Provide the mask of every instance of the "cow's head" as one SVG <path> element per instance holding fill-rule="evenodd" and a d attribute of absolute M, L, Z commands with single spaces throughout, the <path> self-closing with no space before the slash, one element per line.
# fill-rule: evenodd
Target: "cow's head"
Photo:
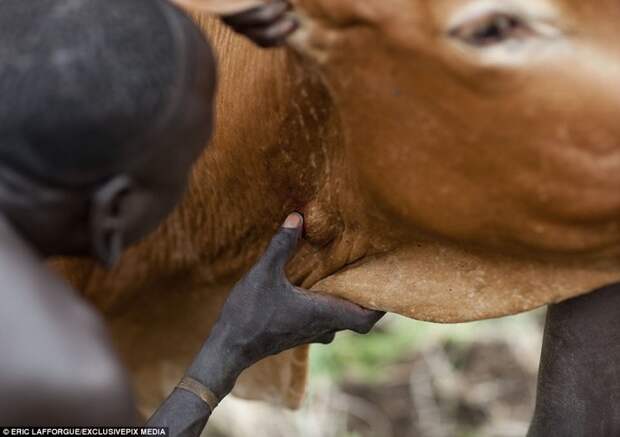
<path fill-rule="evenodd" d="M 344 221 L 349 228 L 362 227 L 369 239 L 382 241 L 368 245 L 381 256 L 367 258 L 317 285 L 366 303 L 415 316 L 440 320 L 459 320 L 505 314 L 585 292 L 598 285 L 620 278 L 618 259 L 620 236 L 620 53 L 620 3 L 615 1 L 539 0 L 297 0 L 297 11 L 303 24 L 293 43 L 315 63 L 329 90 L 343 126 L 343 165 L 331 170 L 356 183 L 348 195 L 363 198 Z"/>

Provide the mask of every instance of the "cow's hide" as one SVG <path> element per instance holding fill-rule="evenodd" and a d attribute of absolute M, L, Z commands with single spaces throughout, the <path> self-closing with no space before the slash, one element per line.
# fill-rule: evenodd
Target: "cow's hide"
<path fill-rule="evenodd" d="M 187 200 L 158 233 L 126 255 L 118 269 L 108 274 L 89 265 L 63 264 L 81 289 L 105 312 L 124 359 L 138 380 L 141 398 L 153 405 L 168 389 L 154 384 L 163 377 L 175 382 L 204 339 L 230 286 L 256 259 L 280 221 L 295 208 L 306 213 L 307 239 L 289 266 L 289 277 L 297 284 L 350 299 L 364 306 L 437 322 L 462 322 L 512 314 L 569 298 L 620 279 L 620 123 L 620 56 L 617 49 L 620 2 L 602 1 L 596 5 L 568 0 L 295 0 L 302 27 L 290 42 L 293 49 L 262 51 L 233 36 L 212 20 L 199 20 L 219 54 L 221 78 L 216 139 L 197 166 Z M 300 349 L 262 363 L 245 375 L 240 388 L 246 396 L 297 406 L 305 383 L 306 349 Z M 500 18 L 500 31 L 515 31 L 504 44 L 471 45 L 477 28 Z"/>
<path fill-rule="evenodd" d="M 259 6 L 268 2 L 267 0 L 175 0 L 176 3 L 188 9 L 216 15 L 222 15 L 231 14 Z"/>
<path fill-rule="evenodd" d="M 568 0 L 516 0 L 509 2 L 473 0 L 430 1 L 426 0 L 295 0 L 303 26 L 291 43 L 312 62 L 329 91 L 342 124 L 344 159 L 356 187 L 354 194 L 367 209 L 347 209 L 373 216 L 360 225 L 359 217 L 349 220 L 367 229 L 357 234 L 380 235 L 362 259 L 313 286 L 368 306 L 434 322 L 460 322 L 508 315 L 571 298 L 620 279 L 620 124 L 620 58 L 617 45 L 618 29 L 605 23 L 620 16 L 619 2 L 599 1 L 596 7 Z M 492 35 L 474 45 L 475 35 Z"/>

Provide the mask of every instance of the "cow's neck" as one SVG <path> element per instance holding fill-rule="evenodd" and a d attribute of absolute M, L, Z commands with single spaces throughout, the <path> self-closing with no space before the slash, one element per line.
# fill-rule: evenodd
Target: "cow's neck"
<path fill-rule="evenodd" d="M 200 280 L 206 283 L 216 283 L 238 275 L 256 259 L 281 220 L 292 210 L 302 210 L 307 216 L 308 236 L 312 243 L 299 258 L 301 268 L 293 268 L 297 280 L 307 277 L 329 245 L 341 236 L 343 224 L 338 212 L 340 206 L 334 193 L 343 190 L 343 172 L 338 153 L 340 142 L 338 120 L 327 92 L 320 82 L 293 52 L 258 50 L 211 22 L 205 24 L 211 40 L 219 55 L 221 77 L 219 89 L 218 118 L 216 135 L 204 157 L 197 165 L 187 198 L 178 210 L 156 235 L 128 255 L 137 262 L 148 261 L 151 266 L 165 266 L 165 270 L 176 264 L 179 270 L 202 264 Z M 155 245 L 165 248 L 161 253 L 152 253 Z M 136 262 L 125 261 L 122 265 L 132 265 Z"/>
<path fill-rule="evenodd" d="M 172 287 L 181 289 L 199 284 L 203 287 L 232 282 L 256 260 L 281 221 L 292 210 L 300 210 L 306 215 L 307 241 L 289 267 L 292 280 L 307 287 L 368 253 L 370 244 L 363 231 L 367 213 L 354 194 L 355 178 L 349 176 L 340 139 L 343 131 L 328 92 L 311 68 L 292 52 L 259 50 L 229 32 L 212 20 L 203 23 L 219 56 L 221 77 L 218 95 L 217 134 L 196 168 L 186 199 L 169 220 L 149 239 L 128 251 L 117 269 L 110 273 L 91 268 L 72 269 L 70 276 L 81 275 L 74 281 L 95 299 L 101 308 L 113 307 L 135 293 L 153 288 Z M 108 295 L 95 291 L 102 288 L 108 289 Z"/>

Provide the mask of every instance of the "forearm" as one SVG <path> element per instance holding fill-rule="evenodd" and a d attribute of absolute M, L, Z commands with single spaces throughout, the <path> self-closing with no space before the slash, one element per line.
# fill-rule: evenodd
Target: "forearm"
<path fill-rule="evenodd" d="M 198 382 L 208 389 L 220 400 L 230 393 L 239 375 L 247 366 L 246 361 L 234 343 L 226 340 L 226 334 L 216 326 L 213 330 L 211 335 L 198 354 L 186 373 L 187 376 Z M 169 428 L 171 437 L 188 437 L 199 436 L 208 422 L 212 412 L 208 404 L 196 394 L 181 388 L 176 388 L 150 419 L 147 424 L 151 426 L 161 426 Z"/>
<path fill-rule="evenodd" d="M 170 437 L 189 437 L 200 436 L 210 417 L 211 411 L 207 404 L 194 394 L 184 390 L 179 389 L 175 389 L 148 421 L 146 426 L 161 427 L 168 427 L 170 432 Z"/>

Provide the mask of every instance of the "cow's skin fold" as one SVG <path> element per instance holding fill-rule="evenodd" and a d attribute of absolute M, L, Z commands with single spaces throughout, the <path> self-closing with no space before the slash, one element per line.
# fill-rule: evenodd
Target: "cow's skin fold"
<path fill-rule="evenodd" d="M 583 294 L 620 278 L 620 64 L 618 29 L 620 3 L 614 1 L 585 2 L 562 0 L 294 0 L 301 28 L 289 42 L 292 48 L 262 51 L 205 17 L 196 15 L 219 55 L 221 76 L 216 137 L 196 167 L 187 200 L 156 234 L 128 252 L 117 269 L 107 273 L 86 262 L 64 261 L 61 268 L 106 315 L 120 352 L 135 377 L 142 405 L 152 409 L 178 379 L 206 336 L 231 285 L 255 261 L 282 219 L 293 209 L 305 213 L 307 239 L 289 266 L 289 278 L 301 286 L 345 297 L 361 305 L 434 322 L 461 322 L 513 314 Z M 307 350 L 302 348 L 263 362 L 245 373 L 237 388 L 245 397 L 270 400 L 290 407 L 298 406 L 305 387 Z M 492 24 L 499 16 L 501 27 L 509 36 L 498 44 Z M 476 35 L 491 35 L 490 41 L 475 46 Z M 490 31 L 476 29 L 490 22 Z"/>

